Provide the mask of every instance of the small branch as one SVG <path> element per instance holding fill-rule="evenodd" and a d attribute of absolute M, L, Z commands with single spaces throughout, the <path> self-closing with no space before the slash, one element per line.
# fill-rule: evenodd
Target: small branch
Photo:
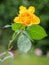
<path fill-rule="evenodd" d="M 10 41 L 8 46 L 8 50 L 11 50 L 11 47 L 10 47 L 12 43 L 21 32 L 22 31 L 15 31 L 13 35 L 12 34 L 12 39 Z"/>

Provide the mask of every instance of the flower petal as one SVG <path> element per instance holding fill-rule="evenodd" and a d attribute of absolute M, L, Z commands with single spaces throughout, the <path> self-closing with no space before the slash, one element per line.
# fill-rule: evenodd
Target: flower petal
<path fill-rule="evenodd" d="M 19 17 L 15 17 L 14 20 L 14 22 L 19 23 L 21 23 L 19 21 Z"/>
<path fill-rule="evenodd" d="M 31 6 L 28 8 L 28 10 L 29 12 L 34 13 L 35 11 L 35 7 Z"/>
<path fill-rule="evenodd" d="M 23 13 L 27 10 L 26 7 L 22 6 L 20 6 L 20 8 L 18 9 L 20 9 L 19 13 Z"/>
<path fill-rule="evenodd" d="M 36 15 L 33 15 L 32 23 L 35 24 L 39 24 L 40 22 L 39 16 L 38 18 Z"/>

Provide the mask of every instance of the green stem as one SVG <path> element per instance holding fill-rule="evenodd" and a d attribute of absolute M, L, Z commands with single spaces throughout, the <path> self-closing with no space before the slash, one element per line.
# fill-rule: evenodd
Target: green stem
<path fill-rule="evenodd" d="M 12 39 L 10 41 L 8 46 L 8 50 L 11 50 L 11 47 L 10 47 L 12 43 L 15 39 L 21 32 L 20 31 L 18 32 L 15 31 L 13 35 L 12 34 Z"/>

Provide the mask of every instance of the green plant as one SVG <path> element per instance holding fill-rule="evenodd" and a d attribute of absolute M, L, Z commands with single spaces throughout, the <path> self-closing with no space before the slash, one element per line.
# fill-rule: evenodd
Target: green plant
<path fill-rule="evenodd" d="M 35 13 L 35 8 L 31 6 L 29 9 L 24 8 L 26 7 L 21 6 L 20 9 L 18 17 L 15 17 L 14 22 L 16 23 L 12 23 L 11 26 L 11 27 L 14 32 L 14 34 L 13 34 L 8 46 L 8 50 L 11 50 L 13 41 L 16 39 L 17 40 L 16 44 L 17 42 L 17 46 L 20 51 L 26 53 L 31 49 L 32 44 L 34 40 L 40 40 L 47 36 L 47 34 L 42 26 L 38 25 L 40 23 L 40 19 L 36 16 L 35 17 L 34 11 Z M 31 18 L 30 19 L 27 17 L 31 16 Z M 33 12 L 33 13 L 32 14 L 32 12 Z M 23 18 L 22 19 L 22 17 L 23 17 Z M 25 20 L 25 18 L 26 18 L 26 19 Z M 31 22 L 31 20 L 32 20 L 32 21 Z M 26 22 L 25 23 L 25 21 L 26 21 Z"/>

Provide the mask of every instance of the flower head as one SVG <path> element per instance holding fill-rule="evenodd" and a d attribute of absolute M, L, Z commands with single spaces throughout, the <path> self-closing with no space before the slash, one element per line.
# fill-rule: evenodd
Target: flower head
<path fill-rule="evenodd" d="M 21 23 L 22 25 L 29 26 L 35 24 L 39 24 L 40 22 L 39 16 L 38 18 L 35 14 L 34 15 L 35 9 L 33 6 L 31 6 L 27 9 L 26 7 L 22 6 L 19 7 L 19 12 L 18 16 L 14 18 L 14 22 L 17 23 Z"/>

